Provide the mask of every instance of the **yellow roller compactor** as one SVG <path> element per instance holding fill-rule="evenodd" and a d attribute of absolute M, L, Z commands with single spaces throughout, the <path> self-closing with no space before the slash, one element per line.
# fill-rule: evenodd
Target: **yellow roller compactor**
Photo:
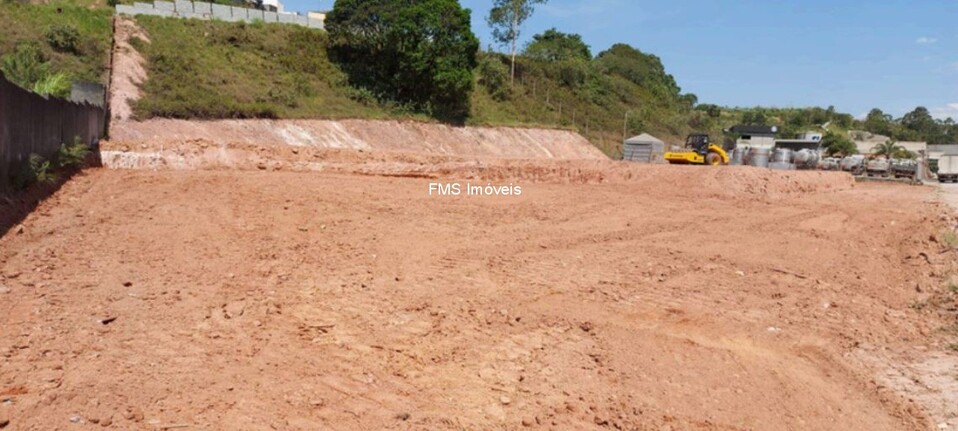
<path fill-rule="evenodd" d="M 728 164 L 730 160 L 729 156 L 723 148 L 710 142 L 709 134 L 692 134 L 687 137 L 685 148 L 679 151 L 670 151 L 665 153 L 664 158 L 671 164 L 684 164 L 711 165 L 715 166 Z"/>

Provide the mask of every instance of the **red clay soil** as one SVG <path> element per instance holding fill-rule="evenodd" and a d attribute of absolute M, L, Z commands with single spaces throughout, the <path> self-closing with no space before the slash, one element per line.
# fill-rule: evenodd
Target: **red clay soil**
<path fill-rule="evenodd" d="M 222 430 L 483 429 L 904 430 L 936 428 L 927 408 L 877 377 L 900 361 L 943 349 L 940 317 L 913 305 L 940 291 L 943 275 L 953 267 L 953 255 L 933 240 L 943 223 L 931 188 L 853 184 L 842 174 L 797 175 L 754 170 L 661 167 L 637 172 L 633 179 L 585 181 L 518 175 L 523 194 L 509 197 L 429 196 L 430 179 L 315 172 L 91 170 L 73 179 L 0 241 L 0 419 L 11 429 L 185 429 Z"/>

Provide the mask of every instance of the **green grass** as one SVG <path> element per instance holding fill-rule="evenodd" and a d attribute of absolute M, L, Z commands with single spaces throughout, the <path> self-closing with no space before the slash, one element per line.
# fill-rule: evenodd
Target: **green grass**
<path fill-rule="evenodd" d="M 143 97 L 135 103 L 134 110 L 137 117 L 218 118 L 387 118 L 404 115 L 371 101 L 363 102 L 362 95 L 348 86 L 344 75 L 326 58 L 326 32 L 292 25 L 254 23 L 250 24 L 148 17 L 140 17 L 136 20 L 149 36 L 151 43 L 134 40 L 134 45 L 148 61 L 148 79 L 142 87 Z"/>
<path fill-rule="evenodd" d="M 83 80 L 106 84 L 110 50 L 112 39 L 111 9 L 84 6 L 72 1 L 55 1 L 49 4 L 26 4 L 10 1 L 1 1 L 0 6 L 0 55 L 12 52 L 17 44 L 24 41 L 31 41 L 39 43 L 44 55 L 49 59 L 53 73 L 64 73 L 72 80 Z M 74 27 L 79 35 L 76 52 L 66 52 L 54 49 L 47 41 L 47 32 L 53 25 L 65 25 Z"/>

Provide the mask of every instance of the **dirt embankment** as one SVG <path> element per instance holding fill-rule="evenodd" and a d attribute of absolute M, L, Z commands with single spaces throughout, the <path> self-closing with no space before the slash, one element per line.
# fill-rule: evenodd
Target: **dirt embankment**
<path fill-rule="evenodd" d="M 509 159 L 603 159 L 608 158 L 580 135 L 571 131 L 525 128 L 490 127 L 456 127 L 440 124 L 405 121 L 351 120 L 231 120 L 195 121 L 164 119 L 142 121 L 118 121 L 111 125 L 111 141 L 120 144 L 148 142 L 154 144 L 172 144 L 199 139 L 216 145 L 247 144 L 266 147 L 289 146 L 382 151 L 467 157 L 489 157 Z"/>
<path fill-rule="evenodd" d="M 133 38 L 138 38 L 147 44 L 150 40 L 131 17 L 116 15 L 114 25 L 114 38 L 111 73 L 111 80 L 109 100 L 111 115 L 114 121 L 129 119 L 132 115 L 132 109 L 129 103 L 140 98 L 139 85 L 145 81 L 147 75 L 144 66 L 144 59 L 130 43 Z"/>

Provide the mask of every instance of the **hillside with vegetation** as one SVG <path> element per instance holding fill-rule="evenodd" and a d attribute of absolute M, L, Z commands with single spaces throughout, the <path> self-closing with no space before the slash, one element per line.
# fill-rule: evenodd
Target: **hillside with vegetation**
<path fill-rule="evenodd" d="M 106 84 L 112 38 L 112 9 L 101 7 L 91 7 L 68 1 L 59 1 L 46 4 L 27 4 L 4 0 L 0 5 L 0 70 L 11 82 L 39 93 L 60 96 L 68 95 L 72 82 L 83 81 Z"/>
<path fill-rule="evenodd" d="M 325 48 L 328 40 L 325 32 L 289 25 L 256 23 L 252 24 L 162 18 L 142 15 L 136 19 L 148 36 L 150 43 L 135 38 L 131 43 L 147 60 L 147 81 L 141 86 L 142 96 L 134 105 L 134 111 L 138 118 L 162 117 L 189 118 L 385 118 L 398 113 L 378 104 L 365 102 L 360 94 L 349 86 L 343 73 L 328 59 Z"/>
<path fill-rule="evenodd" d="M 470 12 L 453 0 L 425 0 L 409 6 L 385 0 L 339 0 L 327 20 L 328 32 L 289 25 L 190 20 L 142 16 L 135 18 L 150 40 L 131 41 L 145 58 L 148 79 L 141 85 L 142 96 L 133 106 L 137 118 L 342 118 L 407 119 L 487 126 L 529 126 L 577 130 L 610 156 L 618 156 L 623 136 L 647 132 L 675 144 L 690 132 L 704 132 L 730 139 L 722 130 L 736 124 L 777 124 L 785 137 L 805 130 L 828 131 L 828 141 L 845 150 L 851 149 L 849 130 L 863 130 L 901 140 L 924 140 L 934 143 L 958 143 L 958 129 L 952 120 L 936 120 L 923 107 L 896 119 L 875 108 L 864 121 L 829 108 L 733 108 L 698 102 L 696 95 L 684 91 L 656 55 L 622 43 L 595 52 L 580 36 L 552 29 L 533 36 L 528 44 L 516 46 L 515 56 L 480 49 L 470 24 Z M 0 2 L 1 71 L 18 85 L 40 92 L 64 96 L 73 80 L 105 82 L 110 49 L 112 8 L 103 3 L 66 1 L 36 6 L 12 2 Z M 499 32 L 503 42 L 517 35 Z"/>
<path fill-rule="evenodd" d="M 325 32 L 294 26 L 138 17 L 137 21 L 152 42 L 134 41 L 134 45 L 146 57 L 148 79 L 142 87 L 143 97 L 133 105 L 137 117 L 214 118 L 391 118 L 457 122 L 470 125 L 559 127 L 578 130 L 610 155 L 617 151 L 624 129 L 631 133 L 648 131 L 675 138 L 692 130 L 695 119 L 705 115 L 693 109 L 696 96 L 683 94 L 658 58 L 625 45 L 617 45 L 592 58 L 588 47 L 580 46 L 580 56 L 570 58 L 542 53 L 550 50 L 536 42 L 526 47 L 529 54 L 518 56 L 516 81 L 510 84 L 508 56 L 486 52 L 477 52 L 463 110 L 468 113 L 456 118 L 432 110 L 422 102 L 391 99 L 370 83 L 355 83 L 330 57 L 330 36 Z"/>

